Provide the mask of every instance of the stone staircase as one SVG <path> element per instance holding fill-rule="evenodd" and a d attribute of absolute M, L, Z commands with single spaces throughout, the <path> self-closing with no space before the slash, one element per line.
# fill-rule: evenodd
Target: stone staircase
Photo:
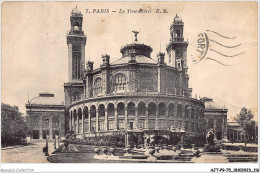
<path fill-rule="evenodd" d="M 256 154 L 250 154 L 252 153 L 248 154 L 246 153 L 244 154 L 225 154 L 225 156 L 228 160 L 228 162 L 257 162 L 258 160 L 258 156 L 257 152 Z"/>

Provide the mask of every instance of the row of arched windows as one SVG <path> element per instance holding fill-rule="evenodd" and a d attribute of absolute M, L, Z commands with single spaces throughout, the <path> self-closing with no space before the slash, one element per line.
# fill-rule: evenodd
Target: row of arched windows
<path fill-rule="evenodd" d="M 113 77 L 111 85 L 111 90 L 114 92 L 127 91 L 127 79 L 125 74 L 120 73 L 118 74 L 117 74 Z M 149 91 L 154 90 L 154 80 L 151 73 L 146 73 L 142 75 L 141 75 L 139 79 L 140 82 L 136 85 L 138 85 L 138 89 L 143 90 L 147 90 Z M 95 96 L 98 96 L 102 94 L 102 81 L 101 77 L 97 77 L 94 82 L 93 91 Z"/>
<path fill-rule="evenodd" d="M 124 74 L 120 73 L 121 74 L 118 74 L 114 77 L 112 85 L 113 87 L 113 91 L 123 91 L 127 90 L 127 86 L 126 83 L 127 85 L 126 76 Z"/>
<path fill-rule="evenodd" d="M 176 128 L 182 128 L 182 126 L 185 126 L 185 130 L 189 131 L 198 132 L 202 131 L 202 121 L 192 120 L 193 119 L 187 120 L 186 118 L 184 123 L 183 120 L 170 118 L 178 116 L 183 115 L 182 105 L 178 104 L 177 106 L 172 103 L 170 103 L 167 108 L 165 103 L 159 103 L 157 111 L 156 103 L 150 102 L 146 108 L 146 103 L 140 102 L 135 108 L 135 103 L 130 102 L 126 105 L 121 102 L 116 105 L 109 103 L 106 108 L 103 103 L 98 106 L 92 105 L 89 107 L 85 106 L 82 110 L 82 108 L 75 109 L 70 112 L 70 126 L 73 131 L 80 133 L 84 130 L 88 130 L 93 131 L 97 130 L 99 131 L 115 129 L 125 129 L 127 125 L 126 124 L 124 116 L 127 116 L 128 122 L 133 129 L 133 123 L 137 127 L 153 129 L 155 128 L 164 129 L 173 126 Z M 169 119 L 156 119 L 155 117 L 158 112 L 158 117 L 165 116 L 168 111 Z M 82 128 L 83 123 L 82 118 L 89 121 L 84 121 L 84 128 Z M 107 113 L 108 118 L 106 121 L 104 118 Z M 137 122 L 135 118 L 136 114 L 138 117 Z M 117 114 L 117 119 L 114 119 L 116 114 Z M 146 115 L 148 115 L 148 119 L 146 119 Z M 190 107 L 184 106 L 188 109 Z M 176 111 L 176 107 L 178 111 Z"/>
<path fill-rule="evenodd" d="M 146 107 L 144 102 L 140 102 L 136 108 L 134 103 L 133 102 L 129 102 L 126 108 L 124 103 L 120 102 L 121 103 L 118 103 L 116 109 L 114 105 L 115 104 L 110 103 L 108 104 L 107 109 L 107 117 L 111 117 L 115 116 L 115 111 L 117 111 L 117 115 L 120 116 L 124 116 L 125 114 L 128 116 L 135 116 L 135 112 L 139 116 L 145 116 L 146 114 L 146 110 L 147 110 L 148 116 L 156 116 L 156 104 L 152 102 L 149 103 L 147 109 Z M 183 117 L 183 113 L 184 113 L 184 117 L 189 118 L 196 119 L 203 118 L 203 113 L 202 109 L 190 107 L 191 106 L 185 106 L 185 111 L 183 110 L 183 106 L 180 104 L 177 105 L 177 112 L 175 112 L 176 108 L 175 109 L 176 106 L 172 103 L 169 104 L 167 108 L 165 103 L 160 102 L 158 106 L 158 116 L 166 116 L 166 112 L 168 108 L 168 116 L 171 117 L 175 116 L 179 117 Z M 85 106 L 83 110 L 83 112 L 84 118 L 88 118 L 89 114 L 91 118 L 95 118 L 98 112 L 99 117 L 104 117 L 105 115 L 105 106 L 102 104 L 100 104 L 97 109 L 95 105 L 92 105 L 89 110 L 89 108 Z M 71 110 L 71 116 L 77 117 L 76 116 L 77 112 L 80 120 L 82 117 L 82 111 L 80 107 L 77 111 L 75 109 L 73 113 Z"/>
<path fill-rule="evenodd" d="M 111 87 L 112 91 L 116 92 L 119 91 L 126 91 L 127 89 L 127 80 L 125 75 L 121 73 L 118 74 L 113 78 Z M 94 82 L 93 91 L 95 96 L 98 96 L 102 94 L 102 80 L 99 76 L 98 78 L 96 78 Z"/>

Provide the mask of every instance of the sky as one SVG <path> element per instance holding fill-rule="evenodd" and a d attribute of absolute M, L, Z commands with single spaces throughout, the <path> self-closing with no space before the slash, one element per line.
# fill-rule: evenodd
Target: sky
<path fill-rule="evenodd" d="M 132 30 L 141 31 L 138 35 L 139 43 L 144 43 L 151 46 L 153 50 L 151 57 L 156 60 L 156 55 L 159 51 L 164 52 L 170 38 L 170 27 L 177 12 L 184 22 L 184 38 L 189 44 L 187 51 L 189 82 L 189 87 L 193 89 L 193 96 L 213 98 L 218 105 L 228 107 L 228 118 L 239 113 L 242 107 L 247 107 L 257 116 L 258 94 L 258 63 L 257 6 L 257 2 L 3 2 L 2 7 L 2 23 L 1 86 L 1 102 L 13 105 L 17 105 L 22 113 L 25 114 L 25 102 L 43 92 L 54 93 L 56 98 L 62 102 L 64 98 L 63 84 L 68 81 L 68 48 L 66 42 L 66 35 L 70 28 L 70 12 L 76 5 L 83 15 L 83 29 L 87 39 L 85 50 L 85 59 L 94 61 L 94 68 L 100 67 L 102 54 L 106 53 L 110 55 L 112 62 L 121 57 L 120 48 L 126 44 L 131 43 L 134 36 Z M 198 37 L 199 33 L 206 33 L 210 39 L 229 46 L 240 45 L 235 48 L 226 48 L 211 41 L 208 47 L 226 55 L 242 54 L 232 57 L 226 57 L 210 50 L 206 55 L 227 65 L 222 65 L 212 60 L 204 59 L 197 63 L 200 57 L 198 50 Z M 137 10 L 141 8 L 153 11 L 149 13 L 127 13 L 123 14 L 118 13 L 119 9 L 130 9 Z M 86 13 L 86 8 L 93 12 L 93 9 L 109 9 L 110 13 Z M 167 9 L 168 13 L 155 13 L 156 8 Z M 224 38 L 210 31 L 216 32 L 233 39 Z M 117 13 L 112 13 L 113 9 Z"/>

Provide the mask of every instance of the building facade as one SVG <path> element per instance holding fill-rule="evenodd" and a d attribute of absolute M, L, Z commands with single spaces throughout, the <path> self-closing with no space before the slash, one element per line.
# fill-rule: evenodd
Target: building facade
<path fill-rule="evenodd" d="M 217 140 L 222 140 L 227 141 L 227 114 L 228 110 L 223 106 L 220 106 L 213 102 L 213 99 L 205 97 L 201 99 L 204 103 L 205 105 L 204 116 L 206 124 L 206 132 L 207 132 L 212 129 L 214 132 L 214 139 Z"/>
<path fill-rule="evenodd" d="M 40 93 L 39 96 L 33 98 L 29 101 L 26 104 L 26 122 L 27 124 L 30 128 L 30 132 L 33 139 L 46 139 L 46 135 L 49 135 L 50 139 L 54 139 L 56 135 L 61 136 L 65 136 L 65 105 L 58 101 L 54 99 L 54 94 L 46 93 Z"/>
<path fill-rule="evenodd" d="M 201 134 L 205 131 L 204 126 L 204 103 L 200 100 L 192 98 L 192 89 L 188 87 L 188 83 L 189 79 L 187 61 L 187 50 L 188 42 L 184 41 L 183 32 L 184 24 L 181 18 L 176 15 L 170 28 L 170 41 L 166 49 L 167 55 L 161 52 L 157 53 L 157 57 L 151 57 L 152 48 L 147 45 L 138 43 L 138 32 L 134 31 L 135 37 L 134 43 L 123 46 L 120 50 L 122 55 L 116 62 L 110 62 L 110 56 L 106 54 L 101 56 L 103 62 L 99 68 L 93 69 L 93 62 L 87 61 L 85 67 L 85 46 L 87 42 L 87 37 L 84 33 L 82 26 L 83 16 L 79 10 L 76 8 L 72 10 L 70 17 L 71 28 L 67 36 L 69 71 L 68 77 L 69 81 L 64 84 L 67 129 L 75 133 L 79 136 L 95 133 L 122 131 L 129 129 L 132 130 L 163 130 L 172 129 L 172 131 L 177 131 L 181 129 L 185 129 L 185 134 L 194 136 Z"/>
<path fill-rule="evenodd" d="M 249 140 L 248 136 L 244 133 L 243 128 L 236 122 L 227 122 L 227 137 L 230 142 L 245 142 Z"/>

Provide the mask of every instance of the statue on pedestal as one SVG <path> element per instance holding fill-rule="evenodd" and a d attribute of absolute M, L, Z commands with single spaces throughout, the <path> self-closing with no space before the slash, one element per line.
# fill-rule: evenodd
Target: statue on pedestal
<path fill-rule="evenodd" d="M 207 134 L 206 137 L 208 146 L 214 146 L 214 133 L 213 129 L 210 129 Z"/>

